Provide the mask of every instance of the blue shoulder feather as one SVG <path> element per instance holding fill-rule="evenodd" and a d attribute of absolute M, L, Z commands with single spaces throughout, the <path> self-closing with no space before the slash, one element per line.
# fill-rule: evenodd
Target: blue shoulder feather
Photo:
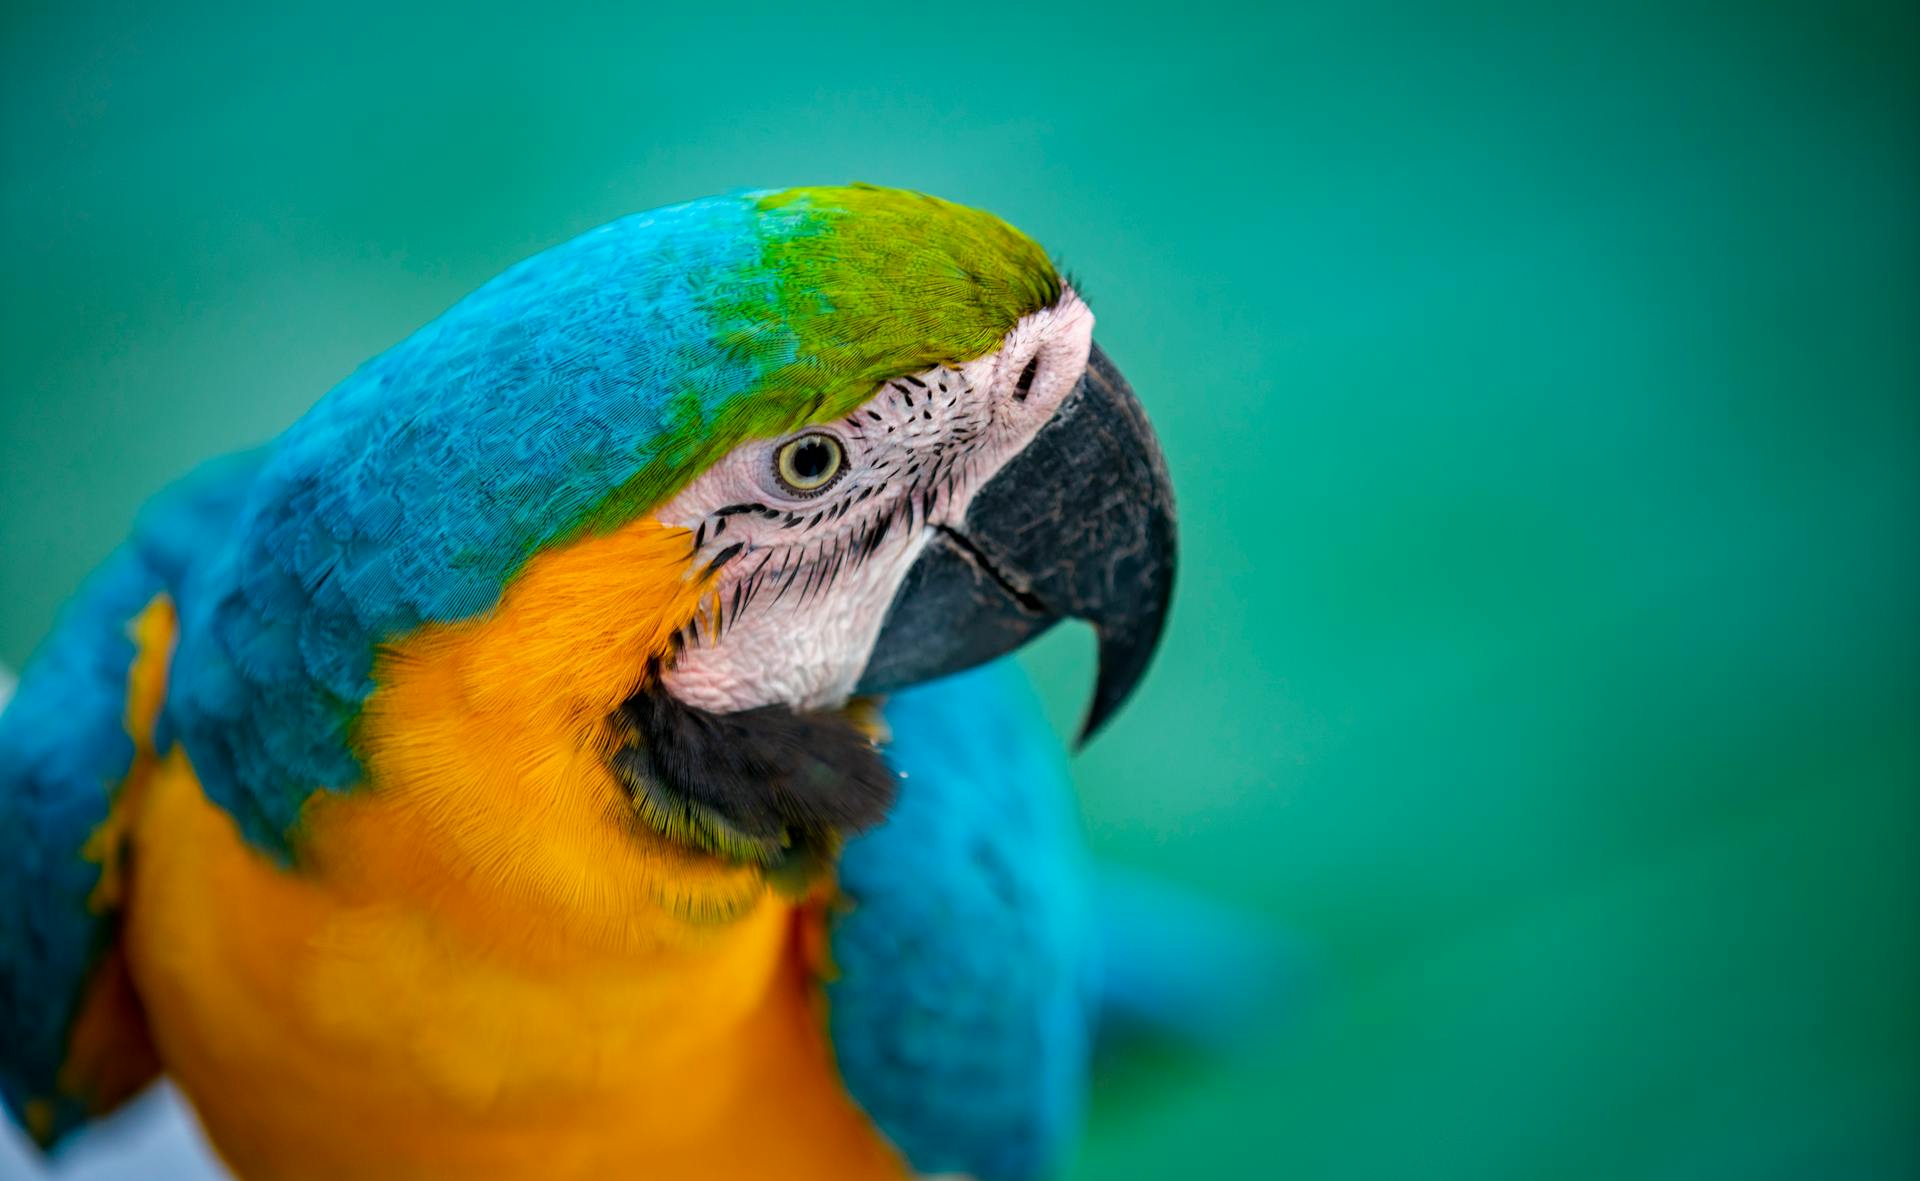
<path fill-rule="evenodd" d="M 985 1181 L 1016 1181 L 1052 1173 L 1077 1135 L 1086 1094 L 1098 981 L 1098 931 L 1091 909 L 1091 877 L 1061 749 L 1017 664 L 1005 661 L 898 694 L 887 704 L 888 758 L 903 777 L 896 811 L 877 829 L 849 843 L 840 864 L 840 885 L 851 906 L 831 928 L 835 978 L 826 985 L 833 1050 L 848 1091 L 920 1173 L 966 1173 Z"/>

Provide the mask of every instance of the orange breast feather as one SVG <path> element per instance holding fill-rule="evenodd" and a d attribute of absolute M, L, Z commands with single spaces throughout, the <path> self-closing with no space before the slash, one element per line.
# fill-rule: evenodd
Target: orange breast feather
<path fill-rule="evenodd" d="M 379 654 L 375 691 L 354 731 L 369 781 L 353 793 L 316 793 L 302 814 L 291 871 L 255 852 L 204 794 L 180 750 L 158 757 L 134 813 L 126 952 L 162 1060 L 195 1104 L 216 1146 L 244 1178 L 503 1177 L 900 1178 L 903 1165 L 844 1094 L 833 1067 L 805 954 L 807 914 L 769 892 L 755 872 L 672 845 L 642 826 L 605 764 L 609 715 L 696 607 L 704 588 L 686 577 L 686 532 L 643 522 L 536 557 L 486 618 L 424 628 Z"/>

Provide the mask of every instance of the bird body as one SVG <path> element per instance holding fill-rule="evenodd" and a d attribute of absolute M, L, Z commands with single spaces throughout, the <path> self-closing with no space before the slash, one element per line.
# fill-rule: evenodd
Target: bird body
<path fill-rule="evenodd" d="M 1009 1180 L 1048 1172 L 1070 1144 L 1084 1088 L 1098 978 L 1084 861 L 1059 748 L 1015 669 L 986 662 L 1066 613 L 1094 619 L 1104 646 L 1096 722 L 1139 677 L 1166 605 L 1172 538 L 1164 472 L 1130 393 L 1090 346 L 1091 316 L 1030 241 L 991 217 L 912 194 L 860 188 L 727 195 L 615 223 L 513 269 L 347 380 L 273 445 L 210 465 L 161 496 L 63 614 L 0 721 L 0 874 L 17 918 L 0 930 L 0 1096 L 38 1140 L 53 1144 L 165 1071 L 189 1098 L 220 1155 L 244 1178 L 888 1177 L 948 1171 Z"/>
<path fill-rule="evenodd" d="M 177 751 L 138 770 L 121 795 L 131 898 L 121 937 L 156 1048 L 233 1168 L 244 1177 L 900 1176 L 903 1167 L 839 1085 L 810 992 L 823 913 L 770 892 L 750 871 L 691 856 L 605 818 L 624 810 L 623 793 L 596 760 L 558 757 L 549 784 L 516 781 L 513 793 L 448 814 L 444 785 L 487 793 L 496 752 L 477 750 L 448 776 L 373 767 L 379 790 L 316 798 L 304 818 L 303 873 L 291 876 L 244 841 L 231 818 L 207 800 L 185 755 Z M 423 663 L 397 678 L 378 725 L 431 727 L 441 671 Z M 144 630 L 168 644 L 164 600 Z"/>

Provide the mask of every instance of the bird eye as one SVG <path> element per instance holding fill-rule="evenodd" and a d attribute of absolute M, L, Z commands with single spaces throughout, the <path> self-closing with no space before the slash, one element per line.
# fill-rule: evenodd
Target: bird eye
<path fill-rule="evenodd" d="M 846 466 L 844 450 L 836 437 L 822 433 L 811 433 L 800 436 L 781 445 L 776 453 L 774 467 L 777 480 L 787 492 L 802 496 L 817 495 L 839 478 Z"/>

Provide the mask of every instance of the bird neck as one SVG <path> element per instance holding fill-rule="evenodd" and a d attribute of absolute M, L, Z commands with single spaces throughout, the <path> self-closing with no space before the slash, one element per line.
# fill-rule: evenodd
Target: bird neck
<path fill-rule="evenodd" d="M 691 539 L 687 531 L 645 520 L 535 556 L 484 617 L 424 627 L 383 647 L 375 667 L 375 685 L 354 731 L 368 783 L 355 793 L 315 793 L 302 816 L 302 860 L 345 888 L 361 887 L 382 898 L 410 892 L 433 903 L 437 915 L 473 924 L 477 932 L 511 930 L 511 937 L 639 951 L 709 940 L 714 922 L 740 918 L 764 905 L 777 905 L 758 870 L 695 851 L 659 835 L 638 815 L 628 790 L 609 768 L 609 753 L 620 740 L 609 721 L 697 609 L 706 584 L 689 574 Z"/>

